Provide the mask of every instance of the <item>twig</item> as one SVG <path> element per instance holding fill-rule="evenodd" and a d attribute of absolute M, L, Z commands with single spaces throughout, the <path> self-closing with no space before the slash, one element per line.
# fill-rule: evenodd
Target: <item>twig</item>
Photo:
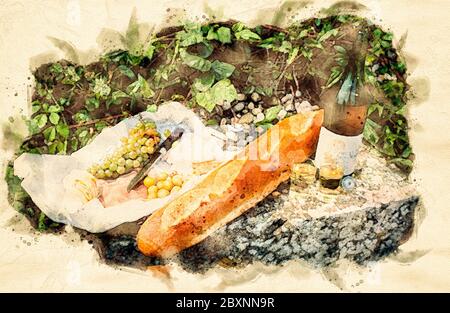
<path fill-rule="evenodd" d="M 101 121 L 104 121 L 118 118 L 127 115 L 124 113 L 120 114 L 119 114 L 102 118 L 82 123 L 71 125 L 70 124 L 69 128 L 76 128 L 80 127 L 94 124 Z"/>

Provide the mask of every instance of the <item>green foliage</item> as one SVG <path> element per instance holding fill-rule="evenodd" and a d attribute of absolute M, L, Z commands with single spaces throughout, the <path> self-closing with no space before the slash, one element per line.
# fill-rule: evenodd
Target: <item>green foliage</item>
<path fill-rule="evenodd" d="M 209 112 L 212 112 L 217 104 L 222 104 L 226 101 L 230 103 L 237 98 L 237 92 L 235 88 L 232 83 L 227 78 L 216 83 L 209 89 L 205 91 L 196 93 L 195 98 L 197 104 L 204 108 Z"/>
<path fill-rule="evenodd" d="M 216 60 L 211 63 L 211 68 L 216 80 L 222 80 L 231 76 L 235 69 L 235 68 L 236 67 L 231 64 L 226 63 Z"/>
<path fill-rule="evenodd" d="M 11 206 L 19 212 L 23 212 L 25 209 L 26 202 L 29 198 L 29 197 L 25 190 L 21 186 L 21 179 L 14 175 L 14 171 L 12 162 L 6 168 L 5 180 L 6 180 L 8 188 L 8 201 Z"/>
<path fill-rule="evenodd" d="M 201 29 L 201 25 L 197 23 L 190 22 L 186 22 L 184 25 L 184 30 L 180 31 L 176 34 L 176 37 L 179 42 L 181 47 L 186 47 L 199 43 L 203 42 L 204 38 L 203 37 L 203 33 Z"/>
<path fill-rule="evenodd" d="M 98 99 L 104 99 L 110 94 L 111 90 L 110 86 L 107 83 L 106 78 L 102 77 L 100 78 L 95 78 L 94 83 L 92 87 L 92 90 L 97 100 Z"/>
<path fill-rule="evenodd" d="M 211 62 L 199 56 L 194 55 L 190 54 L 184 49 L 180 49 L 180 55 L 184 65 L 186 65 L 200 71 L 205 72 L 209 71 L 211 68 Z"/>
<path fill-rule="evenodd" d="M 277 106 L 270 107 L 270 108 L 266 110 L 264 120 L 258 123 L 258 125 L 270 123 L 276 119 L 278 114 L 282 109 L 282 107 L 281 105 L 277 105 Z"/>
<path fill-rule="evenodd" d="M 192 86 L 195 91 L 199 92 L 203 92 L 208 90 L 213 85 L 215 80 L 215 76 L 213 72 L 209 72 L 202 75 L 195 79 Z"/>
<path fill-rule="evenodd" d="M 127 66 L 123 64 L 122 64 L 118 66 L 118 70 L 124 75 L 131 79 L 134 79 L 136 77 L 133 71 Z"/>
<path fill-rule="evenodd" d="M 366 76 L 369 82 L 384 93 L 385 98 L 388 102 L 379 101 L 372 104 L 369 108 L 368 112 L 369 118 L 366 123 L 364 131 L 364 138 L 382 153 L 391 157 L 390 161 L 406 171 L 412 170 L 412 151 L 407 133 L 408 128 L 406 118 L 404 114 L 406 86 L 404 82 L 398 79 L 406 73 L 406 66 L 394 52 L 392 49 L 392 41 L 393 37 L 392 33 L 384 31 L 377 27 L 373 27 L 371 32 L 369 53 L 366 59 Z M 388 75 L 394 79 L 376 79 L 381 75 Z M 378 123 L 373 120 L 378 120 Z"/>
<path fill-rule="evenodd" d="M 262 38 L 256 33 L 247 28 L 243 23 L 239 22 L 232 26 L 232 29 L 234 33 L 235 38 L 238 40 L 258 41 Z"/>
<path fill-rule="evenodd" d="M 140 96 L 145 99 L 148 99 L 154 96 L 154 92 L 150 87 L 150 86 L 148 82 L 145 78 L 140 75 L 138 75 L 138 79 L 127 87 L 128 94 L 132 96 Z"/>

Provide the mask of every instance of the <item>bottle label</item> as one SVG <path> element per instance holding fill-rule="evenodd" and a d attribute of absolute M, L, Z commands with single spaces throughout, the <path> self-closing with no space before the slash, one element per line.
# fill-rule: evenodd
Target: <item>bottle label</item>
<path fill-rule="evenodd" d="M 363 135 L 362 134 L 355 136 L 345 136 L 334 133 L 322 126 L 317 147 L 315 159 L 315 165 L 319 168 L 326 165 L 329 166 L 335 166 L 343 168 L 344 175 L 350 175 L 355 169 L 357 155 L 362 142 Z"/>

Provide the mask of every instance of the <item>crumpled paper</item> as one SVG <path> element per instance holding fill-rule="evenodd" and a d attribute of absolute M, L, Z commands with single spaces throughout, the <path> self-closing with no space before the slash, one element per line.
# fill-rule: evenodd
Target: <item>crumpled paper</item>
<path fill-rule="evenodd" d="M 51 219 L 58 222 L 75 226 L 93 233 L 103 232 L 123 223 L 135 221 L 150 214 L 163 206 L 175 197 L 191 188 L 200 181 L 202 176 L 193 176 L 185 182 L 180 193 L 163 198 L 151 200 L 135 199 L 105 208 L 99 200 L 95 198 L 87 202 L 73 187 L 73 181 L 77 179 L 86 181 L 90 179 L 87 170 L 93 163 L 99 163 L 121 145 L 120 138 L 128 136 L 128 130 L 138 122 L 139 118 L 153 120 L 163 140 L 165 130 L 173 131 L 177 127 L 184 128 L 184 134 L 177 144 L 159 158 L 150 169 L 150 173 L 163 170 L 188 175 L 192 174 L 192 162 L 224 161 L 232 157 L 231 153 L 223 150 L 224 143 L 219 132 L 211 128 L 204 126 L 200 119 L 193 112 L 177 102 L 169 102 L 160 106 L 156 113 L 144 112 L 124 120 L 113 127 L 106 128 L 89 144 L 71 155 L 43 155 L 24 153 L 14 161 L 14 171 L 16 175 L 23 179 L 22 186 L 31 197 L 36 205 Z"/>

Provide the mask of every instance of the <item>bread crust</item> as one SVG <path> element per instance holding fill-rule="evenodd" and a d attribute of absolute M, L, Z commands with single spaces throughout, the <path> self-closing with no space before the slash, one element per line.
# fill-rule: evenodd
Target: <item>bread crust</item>
<path fill-rule="evenodd" d="M 146 255 L 165 257 L 169 257 L 201 241 L 222 226 L 236 218 L 263 199 L 278 187 L 280 183 L 288 179 L 292 165 L 304 161 L 315 151 L 323 118 L 323 110 L 292 116 L 281 121 L 251 143 L 234 159 L 223 163 L 207 174 L 205 178 L 196 186 L 149 216 L 140 229 L 137 235 L 137 242 L 139 250 Z"/>

